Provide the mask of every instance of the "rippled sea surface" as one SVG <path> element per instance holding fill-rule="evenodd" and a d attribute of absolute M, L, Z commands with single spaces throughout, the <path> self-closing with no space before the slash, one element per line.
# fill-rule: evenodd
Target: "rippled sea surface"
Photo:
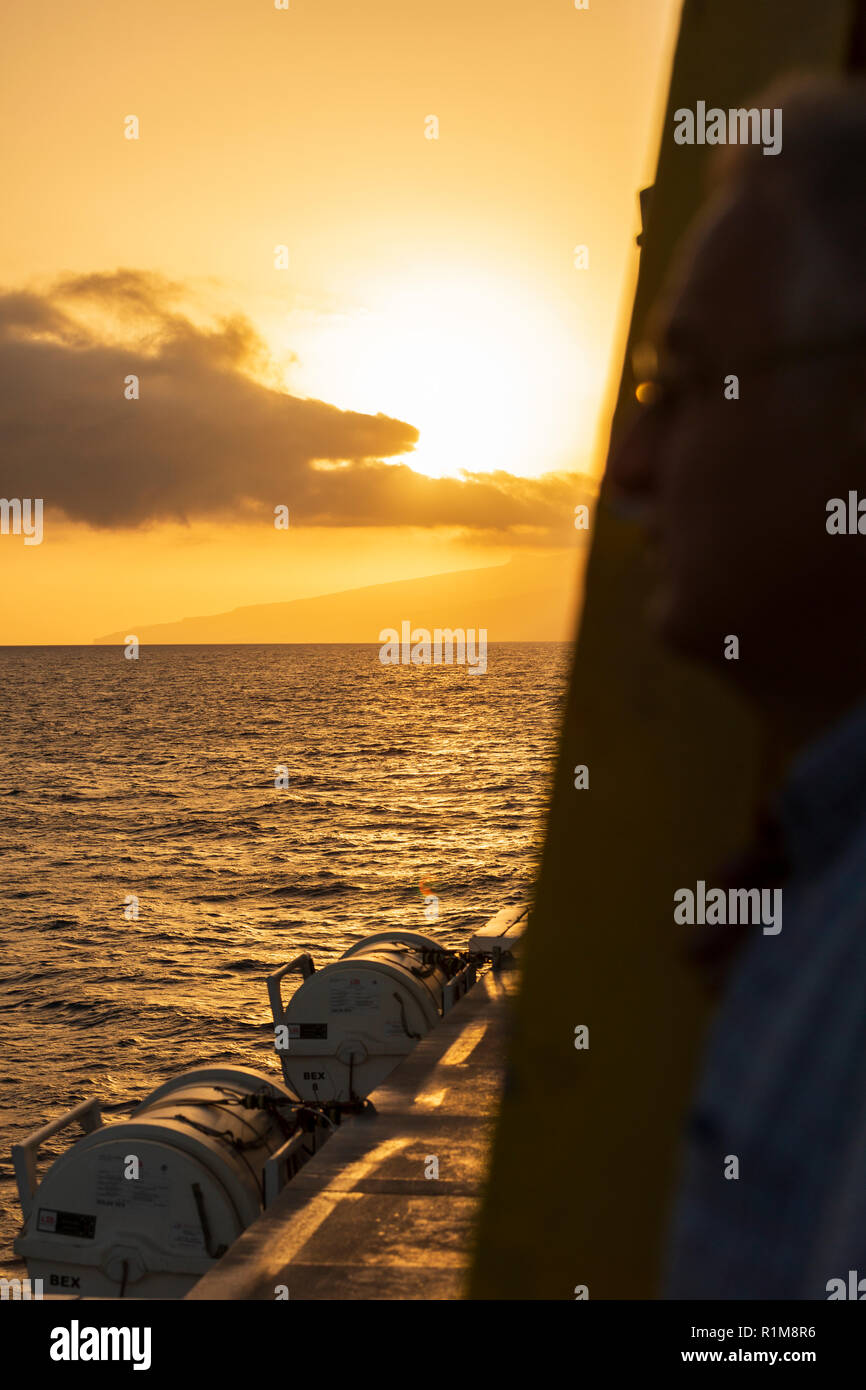
<path fill-rule="evenodd" d="M 499 907 L 525 897 L 535 874 L 567 672 L 567 644 L 492 644 L 484 675 L 461 667 L 383 667 L 376 646 L 152 647 L 130 662 L 119 648 L 0 648 L 4 732 L 0 797 L 0 1268 L 16 1267 L 11 1241 L 21 1223 L 9 1145 L 82 1099 L 95 1095 L 109 1104 L 146 1096 L 158 1083 L 195 1065 L 231 1062 L 277 1072 L 264 977 L 300 950 L 324 964 L 366 934 L 396 926 L 427 932 L 454 947 Z M 418 883 L 424 877 L 439 897 L 439 922 L 427 922 Z M 46 1144 L 43 1165 L 67 1147 L 76 1130 Z M 273 785 L 278 764 L 288 769 L 288 789 Z M 133 894 L 138 900 L 138 921 L 124 916 Z"/>

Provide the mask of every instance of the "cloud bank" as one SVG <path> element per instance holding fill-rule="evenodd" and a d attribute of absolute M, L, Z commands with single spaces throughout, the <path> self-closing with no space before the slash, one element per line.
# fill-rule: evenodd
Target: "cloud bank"
<path fill-rule="evenodd" d="M 532 531 L 562 538 L 576 502 L 586 501 L 586 480 L 562 474 L 527 480 L 504 472 L 463 474 L 459 479 L 432 479 L 386 459 L 410 453 L 419 435 L 411 424 L 385 416 L 345 411 L 323 401 L 296 397 L 266 382 L 269 366 L 266 348 L 248 320 L 238 315 L 202 326 L 182 308 L 186 290 L 160 276 L 133 269 L 58 279 L 49 291 L 21 290 L 0 294 L 0 496 L 44 498 L 46 507 L 97 528 L 135 527 L 159 521 L 213 518 L 244 520 L 281 504 L 289 508 L 293 525 L 458 527 L 484 532 Z M 124 399 L 124 381 L 132 374 L 140 379 L 140 399 Z"/>

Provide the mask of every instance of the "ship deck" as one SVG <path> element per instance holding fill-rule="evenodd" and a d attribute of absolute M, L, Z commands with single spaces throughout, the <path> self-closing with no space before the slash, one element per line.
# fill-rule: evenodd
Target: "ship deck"
<path fill-rule="evenodd" d="M 448 1300 L 463 1296 L 490 1143 L 505 1075 L 507 1001 L 517 982 L 516 971 L 489 969 L 371 1097 L 376 1111 L 348 1119 L 187 1296 L 187 1300 Z"/>

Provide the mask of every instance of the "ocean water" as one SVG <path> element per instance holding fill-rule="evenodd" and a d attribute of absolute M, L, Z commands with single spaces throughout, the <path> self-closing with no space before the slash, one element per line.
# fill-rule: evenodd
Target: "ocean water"
<path fill-rule="evenodd" d="M 265 985 L 266 975 L 303 949 L 324 965 L 366 934 L 392 927 L 420 930 L 454 947 L 498 908 L 526 897 L 536 872 L 570 653 L 566 643 L 491 644 L 485 675 L 460 667 L 382 666 L 375 646 L 152 647 L 130 662 L 119 648 L 0 648 L 4 740 L 0 792 L 0 1270 L 17 1270 L 11 1242 L 21 1223 L 9 1144 L 93 1094 L 109 1105 L 142 1097 L 167 1078 L 197 1065 L 235 1063 L 278 1073 Z M 80 1131 L 70 1130 L 45 1145 L 40 1172 Z M 420 879 L 439 897 L 439 921 L 426 921 Z M 289 788 L 274 788 L 277 765 L 288 768 Z M 138 921 L 125 917 L 132 894 L 138 899 Z"/>

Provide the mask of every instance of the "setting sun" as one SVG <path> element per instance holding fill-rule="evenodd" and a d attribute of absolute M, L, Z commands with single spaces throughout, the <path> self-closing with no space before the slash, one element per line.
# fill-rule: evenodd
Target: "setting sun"
<path fill-rule="evenodd" d="M 602 413 L 622 334 L 621 309 L 638 266 L 639 192 L 652 176 L 660 89 L 681 0 L 593 7 L 445 0 L 434 11 L 397 0 L 247 7 L 216 0 L 205 8 L 161 0 L 125 16 L 122 43 L 106 0 L 57 14 L 45 33 L 26 6 L 12 6 L 6 42 L 29 60 L 10 70 L 2 98 L 11 137 L 6 172 L 7 217 L 0 229 L 7 370 L 8 494 L 44 498 L 44 545 L 4 539 L 7 594 L 0 641 L 89 643 L 121 629 L 148 633 L 225 612 L 463 571 L 468 596 L 534 556 L 545 593 L 559 588 L 559 557 L 584 547 L 574 508 L 593 501 L 603 462 Z M 503 636 L 561 610 L 530 595 L 508 609 Z M 68 54 L 88 54 L 88 85 L 83 91 Z M 344 638 L 381 626 L 369 613 Z M 275 506 L 291 517 L 287 530 L 274 530 Z"/>
<path fill-rule="evenodd" d="M 330 394 L 349 409 L 386 413 L 412 422 L 421 434 L 416 449 L 403 457 L 414 469 L 432 477 L 457 476 L 461 471 L 484 472 L 500 469 L 527 477 L 575 466 L 575 446 L 589 447 L 589 430 L 604 364 L 576 337 L 560 307 L 517 283 L 473 267 L 462 273 L 436 267 L 400 282 L 383 281 L 370 287 L 365 306 L 352 313 L 321 316 L 300 325 L 294 315 L 267 330 L 277 357 L 304 336 L 308 342 L 286 374 L 288 388 L 312 396 Z"/>

